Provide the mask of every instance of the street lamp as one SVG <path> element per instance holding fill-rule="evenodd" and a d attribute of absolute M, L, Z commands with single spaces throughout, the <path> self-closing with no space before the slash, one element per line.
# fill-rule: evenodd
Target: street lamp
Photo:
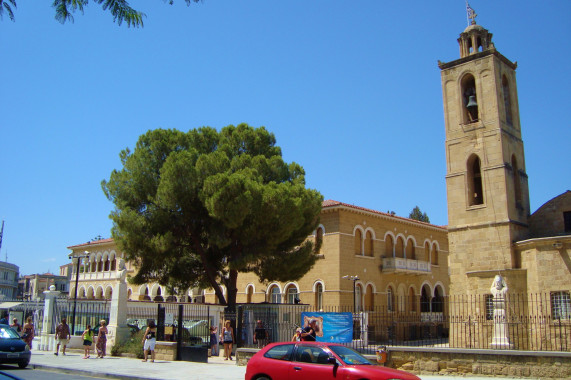
<path fill-rule="evenodd" d="M 76 305 L 78 288 L 79 274 L 81 260 L 90 256 L 88 251 L 84 251 L 83 253 L 76 256 L 72 256 L 74 255 L 70 253 L 69 258 L 72 259 L 72 263 L 75 257 L 77 260 L 76 274 L 74 294 L 74 300 L 72 321 L 72 329 L 71 334 L 73 337 L 75 330 L 76 318 Z"/>
<path fill-rule="evenodd" d="M 354 309 L 353 313 L 356 313 L 357 311 L 356 298 L 356 281 L 360 280 L 358 276 L 352 276 L 346 275 L 341 278 L 346 279 L 352 281 L 353 281 L 353 299 Z"/>

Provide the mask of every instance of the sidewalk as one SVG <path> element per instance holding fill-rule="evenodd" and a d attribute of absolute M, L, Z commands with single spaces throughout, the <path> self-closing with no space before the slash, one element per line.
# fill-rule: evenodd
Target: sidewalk
<path fill-rule="evenodd" d="M 95 355 L 88 359 L 82 359 L 83 353 L 70 351 L 64 355 L 55 356 L 52 351 L 37 351 L 33 350 L 30 363 L 31 368 L 84 375 L 130 380 L 141 379 L 175 379 L 190 378 L 200 380 L 212 379 L 217 380 L 243 380 L 245 375 L 246 367 L 236 365 L 235 361 L 224 361 L 222 356 L 210 358 L 208 363 L 198 363 L 178 361 L 167 361 L 143 362 L 139 359 L 109 356 L 98 360 Z"/>

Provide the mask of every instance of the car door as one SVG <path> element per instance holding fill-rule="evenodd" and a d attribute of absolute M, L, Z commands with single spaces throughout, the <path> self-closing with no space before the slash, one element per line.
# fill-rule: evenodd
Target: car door
<path fill-rule="evenodd" d="M 341 379 L 343 368 L 339 366 L 329 363 L 329 358 L 333 356 L 322 347 L 317 345 L 309 345 L 299 344 L 296 349 L 290 369 L 289 380 L 314 380 L 318 379 L 322 380 L 337 379 Z"/>

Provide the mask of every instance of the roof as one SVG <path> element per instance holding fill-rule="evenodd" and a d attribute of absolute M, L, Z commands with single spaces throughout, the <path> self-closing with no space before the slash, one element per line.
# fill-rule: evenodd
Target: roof
<path fill-rule="evenodd" d="M 398 219 L 403 221 L 416 223 L 432 227 L 435 227 L 445 229 L 448 227 L 446 226 L 440 226 L 429 223 L 424 222 L 413 219 L 402 217 L 388 213 L 382 212 L 375 210 L 353 205 L 333 200 L 326 200 L 322 202 L 322 208 L 327 208 L 342 207 L 349 208 L 354 210 L 363 211 L 381 216 L 393 218 Z"/>
<path fill-rule="evenodd" d="M 71 249 L 72 249 L 80 247 L 89 246 L 107 243 L 113 242 L 113 239 L 111 238 L 107 238 L 109 239 L 105 239 L 90 241 L 86 243 L 75 245 L 69 246 L 66 248 Z"/>

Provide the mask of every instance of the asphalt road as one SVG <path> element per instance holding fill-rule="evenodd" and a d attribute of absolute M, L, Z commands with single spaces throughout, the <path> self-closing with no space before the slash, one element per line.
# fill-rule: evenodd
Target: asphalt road
<path fill-rule="evenodd" d="M 56 380 L 77 380 L 98 379 L 102 379 L 99 377 L 94 377 L 75 375 L 66 374 L 55 372 L 29 368 L 21 369 L 16 366 L 4 365 L 0 365 L 0 380 L 4 380 L 6 378 L 1 374 L 8 374 L 24 380 L 43 380 L 47 379 Z"/>

